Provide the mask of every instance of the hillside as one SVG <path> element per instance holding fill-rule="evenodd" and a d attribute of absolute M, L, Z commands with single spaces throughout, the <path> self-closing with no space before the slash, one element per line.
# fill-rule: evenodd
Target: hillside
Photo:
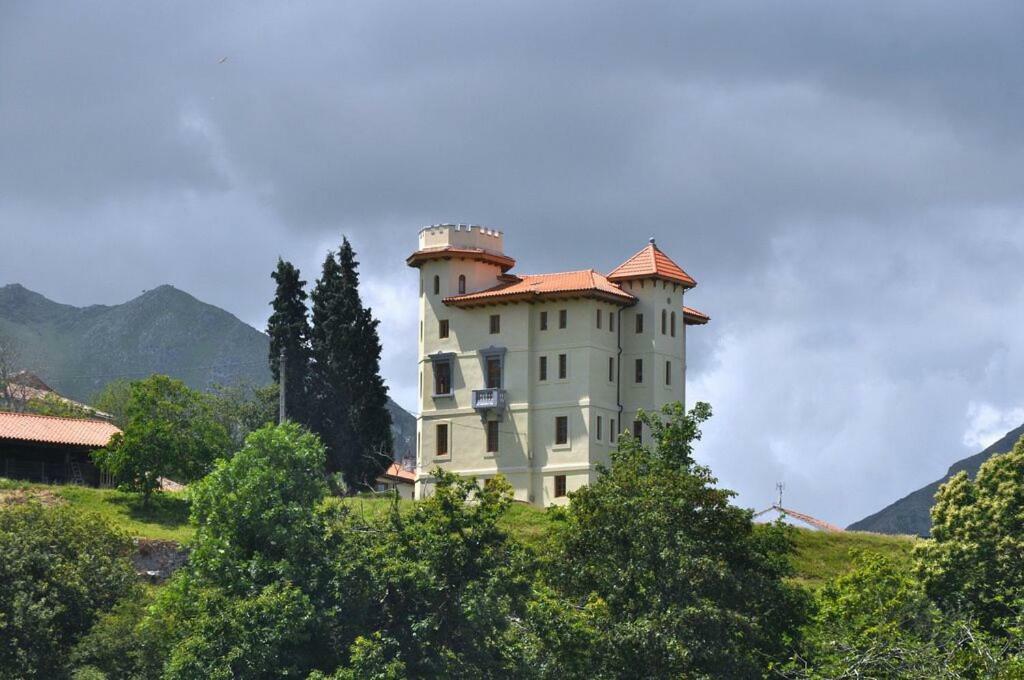
<path fill-rule="evenodd" d="M 115 490 L 70 486 L 48 486 L 0 479 L 0 507 L 13 495 L 36 498 L 47 503 L 66 503 L 80 510 L 99 514 L 112 524 L 135 537 L 186 542 L 192 537 L 193 529 L 188 522 L 187 493 L 166 493 L 157 495 L 149 508 L 143 506 L 138 495 Z M 830 533 L 797 528 L 794 534 L 796 551 L 793 557 L 794 581 L 813 590 L 831 578 L 846 571 L 850 566 L 850 551 L 857 550 L 881 553 L 900 563 L 908 563 L 915 539 L 907 536 L 883 536 L 856 532 Z M 515 503 L 502 521 L 506 530 L 526 545 L 543 554 L 549 549 L 552 536 L 550 515 L 543 510 L 524 504 Z M 382 497 L 355 497 L 342 500 L 364 518 L 379 517 L 389 509 L 390 500 Z M 412 502 L 404 501 L 404 507 L 412 507 Z"/>
<path fill-rule="evenodd" d="M 982 463 L 993 455 L 1008 452 L 1024 433 L 1024 425 L 1021 425 L 982 451 L 955 463 L 951 466 L 944 477 L 910 494 L 875 513 L 850 525 L 850 530 L 890 534 L 908 534 L 927 536 L 930 532 L 931 523 L 929 514 L 935 494 L 940 486 L 954 475 L 963 470 L 972 478 L 976 475 Z"/>
<path fill-rule="evenodd" d="M 117 378 L 141 378 L 157 372 L 178 378 L 195 388 L 203 389 L 215 384 L 238 384 L 263 385 L 272 381 L 267 363 L 269 338 L 223 309 L 205 303 L 169 285 L 160 286 L 120 305 L 78 307 L 57 303 L 16 283 L 0 287 L 0 332 L 16 342 L 23 365 L 63 395 L 81 401 L 87 401 L 108 382 Z M 396 454 L 400 457 L 411 451 L 415 435 L 415 418 L 389 399 L 389 406 L 395 426 Z"/>

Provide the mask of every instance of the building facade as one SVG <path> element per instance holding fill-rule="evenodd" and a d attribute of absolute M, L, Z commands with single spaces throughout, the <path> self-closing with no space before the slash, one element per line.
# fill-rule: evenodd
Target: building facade
<path fill-rule="evenodd" d="M 416 448 L 416 498 L 431 493 L 431 471 L 437 467 L 486 480 L 500 473 L 513 485 L 515 499 L 541 506 L 564 503 L 568 493 L 593 481 L 598 464 L 607 464 L 620 432 L 629 431 L 643 438 L 649 435 L 636 419 L 639 410 L 656 410 L 668 402 L 685 401 L 686 326 L 708 323 L 709 317 L 684 305 L 684 294 L 697 283 L 657 247 L 654 240 L 606 276 L 591 269 L 536 275 L 510 274 L 516 261 L 504 253 L 503 232 L 469 225 L 436 225 L 420 230 L 418 248 L 406 261 L 419 270 L 419 411 Z"/>

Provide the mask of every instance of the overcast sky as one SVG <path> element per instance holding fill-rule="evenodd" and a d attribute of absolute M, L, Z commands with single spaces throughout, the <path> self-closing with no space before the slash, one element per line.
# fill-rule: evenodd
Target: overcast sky
<path fill-rule="evenodd" d="M 273 288 L 269 273 L 279 255 L 295 262 L 311 282 L 326 251 L 348 235 L 362 262 L 364 296 L 382 322 L 383 370 L 395 400 L 412 410 L 415 405 L 416 275 L 403 264 L 422 225 L 440 222 L 478 223 L 500 228 L 521 273 L 615 266 L 652 237 L 700 283 L 687 302 L 712 315 L 711 325 L 689 330 L 689 395 L 714 405 L 699 455 L 748 506 L 766 507 L 779 480 L 787 482 L 786 505 L 844 525 L 942 475 L 947 466 L 1024 421 L 1024 321 L 1021 279 L 1024 272 L 1024 4 L 1010 3 L 637 2 L 273 3 L 7 2 L 0 3 L 0 284 L 19 282 L 56 300 L 79 305 L 121 302 L 168 282 L 263 329 Z"/>

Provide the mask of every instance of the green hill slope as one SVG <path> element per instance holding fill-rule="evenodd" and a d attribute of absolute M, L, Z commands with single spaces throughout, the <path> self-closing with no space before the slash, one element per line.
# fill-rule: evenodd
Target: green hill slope
<path fill-rule="evenodd" d="M 133 536 L 186 542 L 193 536 L 193 528 L 188 522 L 188 506 L 187 493 L 160 493 L 149 507 L 143 505 L 139 495 L 112 490 L 72 486 L 47 486 L 0 479 L 0 505 L 12 494 L 34 497 L 44 502 L 66 503 L 78 509 L 99 514 L 112 524 Z M 908 536 L 889 536 L 856 532 L 828 533 L 796 528 L 794 535 L 796 546 L 793 562 L 795 573 L 794 580 L 804 586 L 813 589 L 820 587 L 825 581 L 848 570 L 851 565 L 851 551 L 860 550 L 884 554 L 898 563 L 908 563 L 916 539 Z M 502 521 L 506 530 L 525 544 L 542 554 L 550 549 L 552 537 L 550 515 L 543 510 L 516 502 Z M 364 518 L 380 517 L 389 510 L 390 500 L 382 497 L 355 497 L 342 500 Z M 404 506 L 411 507 L 413 502 L 403 502 Z"/>
<path fill-rule="evenodd" d="M 981 465 L 993 455 L 1008 452 L 1024 433 L 1024 424 L 1007 433 L 1002 438 L 979 453 L 954 463 L 943 478 L 915 491 L 877 512 L 850 525 L 850 530 L 892 534 L 910 534 L 922 536 L 929 535 L 931 526 L 930 511 L 935 495 L 940 485 L 962 470 L 973 478 L 977 473 Z"/>
<path fill-rule="evenodd" d="M 61 394 L 85 402 L 111 380 L 118 378 L 140 378 L 159 372 L 182 380 L 192 387 L 204 390 L 214 384 L 262 386 L 272 381 L 267 363 L 269 337 L 227 312 L 166 284 L 119 305 L 95 305 L 81 308 L 57 303 L 16 283 L 0 288 L 0 333 L 15 339 L 23 368 L 33 371 Z M 389 407 L 395 427 L 396 454 L 400 457 L 411 451 L 415 436 L 415 418 L 389 399 Z"/>

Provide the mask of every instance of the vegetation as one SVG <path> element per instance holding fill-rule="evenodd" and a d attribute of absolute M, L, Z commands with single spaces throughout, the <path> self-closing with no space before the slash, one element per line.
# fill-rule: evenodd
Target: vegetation
<path fill-rule="evenodd" d="M 45 508 L 36 502 L 12 507 L 0 507 L 0 678 L 54 678 L 65 674 L 68 651 L 93 625 L 100 613 L 131 594 L 136 587 L 134 571 L 128 559 L 132 546 L 127 536 L 112 530 L 99 518 L 67 508 Z"/>
<path fill-rule="evenodd" d="M 129 489 L 141 492 L 145 501 L 160 488 L 160 478 L 168 478 L 184 484 L 198 479 L 210 471 L 215 461 L 228 455 L 231 444 L 227 429 L 215 419 L 210 402 L 181 382 L 159 374 L 131 383 L 130 396 L 125 408 L 123 433 L 115 434 L 107 448 L 95 452 L 94 458 L 99 466 Z"/>
<path fill-rule="evenodd" d="M 1008 453 L 994 457 L 982 465 L 974 482 L 962 471 L 940 488 L 932 513 L 932 539 L 918 547 L 921 580 L 930 597 L 946 612 L 967 611 L 976 617 L 985 630 L 1000 636 L 1018 635 L 1024 616 L 1024 476 L 1024 437 Z"/>
<path fill-rule="evenodd" d="M 83 515 L 96 516 L 118 532 L 134 537 L 168 540 L 184 543 L 191 539 L 195 529 L 188 523 L 189 505 L 186 492 L 165 492 L 155 496 L 146 504 L 142 495 L 136 492 L 69 485 L 58 486 L 38 484 L 0 478 L 0 501 L 11 498 L 10 504 L 24 501 L 65 506 L 71 511 Z"/>
<path fill-rule="evenodd" d="M 387 390 L 380 375 L 379 367 L 381 348 L 377 330 L 378 322 L 363 304 L 359 292 L 358 263 L 349 241 L 344 239 L 338 253 L 329 252 L 324 262 L 321 276 L 312 293 L 312 316 L 311 345 L 313 361 L 310 371 L 310 400 L 312 429 L 320 435 L 327 449 L 329 471 L 342 473 L 350 489 L 361 490 L 371 488 L 373 480 L 390 464 L 393 445 L 390 414 L 387 408 Z"/>
<path fill-rule="evenodd" d="M 725 678 L 1024 678 L 1018 517 L 1024 516 L 1024 444 L 985 465 L 974 483 L 960 476 L 942 488 L 935 506 L 933 540 L 801 531 L 781 525 L 757 525 L 691 456 L 701 422 L 711 414 L 705 404 L 686 415 L 678 405 L 644 418 L 654 436 L 647 447 L 626 434 L 595 482 L 573 494 L 570 506 L 545 512 L 512 502 L 510 487 L 500 478 L 484 486 L 437 470 L 436 492 L 424 502 L 399 502 L 395 497 L 332 497 L 323 471 L 328 453 L 318 437 L 294 422 L 252 431 L 237 455 L 220 459 L 189 491 L 190 505 L 180 495 L 162 495 L 171 531 L 183 530 L 185 508 L 190 509 L 192 558 L 165 586 L 147 592 L 134 586 L 125 534 L 109 527 L 105 519 L 150 530 L 156 522 L 138 494 L 68 487 L 50 495 L 70 502 L 51 509 L 33 502 L 0 511 L 0 677 L 153 678 L 307 678 L 311 680 L 422 677 L 614 678 L 635 676 Z M 43 492 L 42 486 L 0 484 L 0 491 Z M 114 512 L 112 497 L 136 501 Z M 106 518 L 78 511 L 82 507 L 100 507 Z"/>
<path fill-rule="evenodd" d="M 311 424 L 309 375 L 311 359 L 310 330 L 307 305 L 306 281 L 301 279 L 300 271 L 294 265 L 279 258 L 276 270 L 271 275 L 276 284 L 275 296 L 271 303 L 273 311 L 268 321 L 267 334 L 270 338 L 269 353 L 269 365 L 275 384 L 279 384 L 281 376 L 280 366 L 281 356 L 285 357 L 285 386 L 286 406 L 292 419 L 307 425 Z"/>
<path fill-rule="evenodd" d="M 558 530 L 558 551 L 551 563 L 551 584 L 557 592 L 582 605 L 590 668 L 573 670 L 600 677 L 624 677 L 639 667 L 654 677 L 710 676 L 736 678 L 760 678 L 773 663 L 785 659 L 808 607 L 806 593 L 785 581 L 792 572 L 788 557 L 792 547 L 785 526 L 771 525 L 755 531 L 750 512 L 731 505 L 732 492 L 717 488 L 709 470 L 693 462 L 692 445 L 700 437 L 699 424 L 711 415 L 706 404 L 698 404 L 690 415 L 678 404 L 666 407 L 661 415 L 642 414 L 641 419 L 651 428 L 652 448 L 629 435 L 622 436 L 609 469 L 600 471 L 597 481 L 573 494 Z"/>

